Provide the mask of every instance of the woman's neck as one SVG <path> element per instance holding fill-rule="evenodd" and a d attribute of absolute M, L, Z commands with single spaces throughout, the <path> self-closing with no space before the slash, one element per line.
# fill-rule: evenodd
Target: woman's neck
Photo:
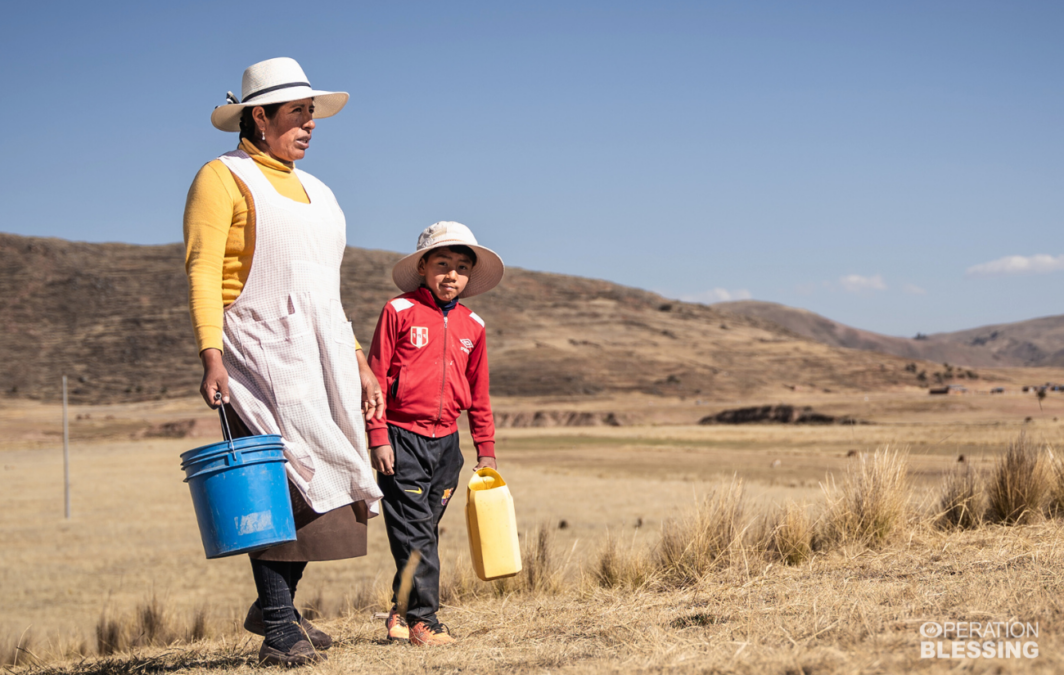
<path fill-rule="evenodd" d="M 241 137 L 238 147 L 249 155 L 259 164 L 264 167 L 281 172 L 290 173 L 294 171 L 293 164 L 284 162 L 276 158 L 253 141 L 245 137 Z"/>
<path fill-rule="evenodd" d="M 278 157 L 271 152 L 267 143 L 262 140 L 250 139 L 253 145 L 263 153 L 276 161 L 281 163 L 290 168 L 294 168 L 294 162 L 289 161 Z"/>

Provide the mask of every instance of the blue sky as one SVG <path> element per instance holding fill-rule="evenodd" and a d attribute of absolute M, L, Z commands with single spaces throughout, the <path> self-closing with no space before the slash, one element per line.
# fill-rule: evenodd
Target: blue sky
<path fill-rule="evenodd" d="M 21 234 L 148 244 L 179 241 L 186 190 L 200 165 L 235 146 L 236 138 L 211 128 L 208 115 L 251 63 L 280 55 L 298 59 L 315 87 L 352 92 L 346 110 L 320 123 L 302 166 L 332 187 L 347 215 L 349 244 L 407 252 L 422 228 L 439 219 L 460 220 L 513 266 L 603 278 L 688 299 L 753 298 L 804 307 L 851 325 L 901 336 L 1060 314 L 1064 281 L 1064 79 L 1064 4 L 1045 2 L 733 2 L 563 2 L 69 3 L 41 2 L 7 7 L 0 29 L 0 55 L 7 91 L 0 109 L 0 143 L 7 161 L 0 165 L 0 230 Z"/>

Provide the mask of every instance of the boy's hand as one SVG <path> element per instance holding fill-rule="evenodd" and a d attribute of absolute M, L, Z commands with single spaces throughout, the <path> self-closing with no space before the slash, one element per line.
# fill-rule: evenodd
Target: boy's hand
<path fill-rule="evenodd" d="M 362 350 L 356 351 L 362 390 L 362 412 L 366 420 L 375 419 L 379 420 L 383 417 L 385 410 L 385 405 L 378 379 L 369 366 Z"/>
<path fill-rule="evenodd" d="M 374 470 L 384 475 L 394 475 L 394 452 L 390 444 L 370 448 L 371 464 Z"/>
<path fill-rule="evenodd" d="M 497 463 L 495 457 L 487 456 L 478 457 L 478 462 L 474 469 L 476 471 L 482 468 L 489 468 L 497 471 Z"/>

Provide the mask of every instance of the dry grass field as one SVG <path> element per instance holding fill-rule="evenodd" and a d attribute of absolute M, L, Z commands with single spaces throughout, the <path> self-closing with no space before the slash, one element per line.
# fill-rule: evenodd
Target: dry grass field
<path fill-rule="evenodd" d="M 1064 669 L 1064 617 L 1060 569 L 1064 566 L 1057 452 L 1064 436 L 1064 400 L 1053 393 L 1039 406 L 1032 395 L 929 397 L 920 390 L 863 395 L 788 392 L 771 401 L 701 401 L 632 396 L 598 400 L 497 400 L 498 410 L 609 410 L 639 426 L 506 428 L 499 431 L 500 467 L 514 493 L 529 574 L 504 583 L 486 584 L 472 579 L 460 498 L 448 511 L 442 526 L 446 605 L 440 616 L 461 640 L 455 647 L 433 651 L 384 644 L 382 622 L 372 615 L 386 609 L 384 587 L 392 571 L 381 521 L 371 521 L 369 555 L 358 560 L 310 564 L 297 598 L 338 641 L 325 663 L 306 672 L 910 672 L 1058 672 Z M 0 659 L 15 673 L 251 672 L 259 641 L 237 627 L 255 594 L 246 557 L 205 561 L 177 454 L 214 439 L 144 436 L 165 422 L 195 418 L 212 421 L 199 402 L 183 399 L 126 405 L 74 407 L 71 412 L 73 518 L 64 521 L 59 407 L 32 402 L 6 400 L 0 409 L 0 589 Z M 921 659 L 921 625 L 948 622 L 1038 622 L 1037 658 Z M 870 424 L 699 426 L 695 421 L 722 408 L 777 402 L 798 403 Z M 991 480 L 1006 448 L 1025 431 L 1027 452 L 1008 465 L 1013 483 Z M 958 505 L 979 517 L 956 528 L 942 524 L 945 508 Z M 994 495 L 1038 506 L 994 518 Z M 958 499 L 944 506 L 941 497 L 948 476 Z M 966 470 L 979 479 L 972 496 L 963 491 Z"/>

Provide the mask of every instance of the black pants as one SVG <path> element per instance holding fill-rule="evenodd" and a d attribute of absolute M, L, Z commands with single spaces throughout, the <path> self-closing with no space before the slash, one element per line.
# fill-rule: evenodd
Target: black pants
<path fill-rule="evenodd" d="M 391 551 L 397 567 L 393 583 L 393 604 L 397 599 L 402 573 L 413 551 L 421 552 L 421 559 L 416 569 L 408 601 L 407 620 L 411 625 L 419 620 L 434 624 L 439 606 L 440 563 L 438 549 L 438 525 L 450 500 L 457 490 L 459 477 L 464 461 L 460 451 L 458 433 L 435 439 L 419 435 L 389 424 L 389 439 L 395 455 L 394 476 L 378 475 L 378 481 L 383 493 L 383 512 Z"/>

